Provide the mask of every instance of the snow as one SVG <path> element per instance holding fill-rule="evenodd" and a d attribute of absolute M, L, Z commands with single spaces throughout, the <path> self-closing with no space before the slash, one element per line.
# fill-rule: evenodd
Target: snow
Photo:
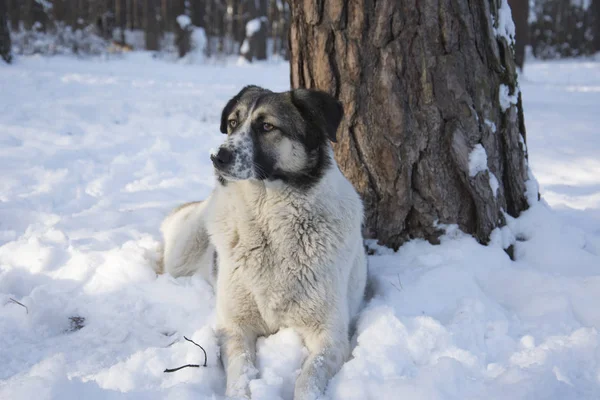
<path fill-rule="evenodd" d="M 261 27 L 264 17 L 258 17 L 260 18 L 255 18 L 251 20 L 246 23 L 246 37 L 251 37 L 258 32 L 261 28 Z"/>
<path fill-rule="evenodd" d="M 191 19 L 188 15 L 183 14 L 178 16 L 177 16 L 176 20 L 181 29 L 184 30 L 192 24 Z"/>
<path fill-rule="evenodd" d="M 478 173 L 487 171 L 489 178 L 489 184 L 495 197 L 496 196 L 499 188 L 499 183 L 495 175 L 488 169 L 487 160 L 487 154 L 485 148 L 480 144 L 476 144 L 473 148 L 469 155 L 469 175 L 471 178 L 475 177 Z M 495 124 L 491 122 L 486 119 L 485 122 L 492 130 L 492 132 L 495 132 Z M 531 181 L 535 182 L 535 178 Z M 537 190 L 535 193 L 537 194 Z"/>
<path fill-rule="evenodd" d="M 471 178 L 477 175 L 477 173 L 485 171 L 488 169 L 487 164 L 487 156 L 486 152 L 484 148 L 481 144 L 476 144 L 473 149 L 469 155 L 469 174 Z"/>
<path fill-rule="evenodd" d="M 177 204 L 206 197 L 213 185 L 209 154 L 223 139 L 218 130 L 221 108 L 243 85 L 253 83 L 284 91 L 290 83 L 287 64 L 256 63 L 242 67 L 169 63 L 135 52 L 113 61 L 78 60 L 68 57 L 19 57 L 13 66 L 0 65 L 0 160 L 0 399 L 223 399 L 224 375 L 216 354 L 214 296 L 208 284 L 198 277 L 174 278 L 152 273 L 162 217 Z M 408 242 L 396 253 L 369 243 L 377 252 L 368 260 L 376 283 L 376 295 L 360 316 L 352 357 L 330 383 L 327 396 L 332 399 L 600 399 L 600 193 L 599 132 L 600 62 L 529 63 L 521 76 L 530 166 L 538 179 L 528 180 L 528 200 L 533 206 L 516 219 L 506 215 L 507 227 L 493 231 L 490 246 L 483 246 L 451 225 L 438 246 L 418 239 Z M 306 353 L 298 334 L 287 329 L 258 341 L 257 366 L 260 375 L 249 383 L 255 400 L 291 399 L 294 381 Z M 202 351 L 183 339 L 184 335 L 206 348 L 208 366 L 165 374 L 162 370 L 190 363 L 203 364 Z M 473 156 L 473 172 L 487 170 L 485 150 L 476 146 Z M 502 249 L 514 245 L 514 262 Z M 544 198 L 537 202 L 537 182 Z"/>
<path fill-rule="evenodd" d="M 497 196 L 497 192 L 499 187 L 499 183 L 495 175 L 490 171 L 489 174 L 489 181 L 490 187 L 492 190 L 494 194 L 494 196 Z"/>
<path fill-rule="evenodd" d="M 495 28 L 494 29 L 496 36 L 504 37 L 508 43 L 514 43 L 515 33 L 515 26 L 512 17 L 512 13 L 509 5 L 507 0 L 501 0 L 500 6 L 498 10 L 497 21 L 498 22 L 494 24 Z"/>
<path fill-rule="evenodd" d="M 490 129 L 492 133 L 496 133 L 497 129 L 496 124 L 494 122 L 487 119 L 485 119 L 484 122 Z"/>
<path fill-rule="evenodd" d="M 504 84 L 500 84 L 499 89 L 499 100 L 502 111 L 505 112 L 509 109 L 511 105 L 516 105 L 518 101 L 518 93 L 510 94 L 510 88 Z"/>
<path fill-rule="evenodd" d="M 248 39 L 244 39 L 244 40 L 240 48 L 240 53 L 243 54 L 247 54 L 249 50 L 250 50 L 249 45 Z"/>

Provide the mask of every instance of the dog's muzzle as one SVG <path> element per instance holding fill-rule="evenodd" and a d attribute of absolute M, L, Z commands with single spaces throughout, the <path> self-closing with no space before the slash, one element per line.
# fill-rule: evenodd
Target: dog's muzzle
<path fill-rule="evenodd" d="M 214 167 L 224 172 L 232 163 L 234 159 L 234 155 L 231 151 L 224 147 L 221 147 L 215 156 L 215 154 L 211 154 L 210 158 L 213 163 Z"/>

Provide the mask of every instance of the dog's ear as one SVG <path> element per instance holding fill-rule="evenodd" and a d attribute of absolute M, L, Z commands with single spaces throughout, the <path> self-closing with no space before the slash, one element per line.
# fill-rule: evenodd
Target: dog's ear
<path fill-rule="evenodd" d="M 237 95 L 230 99 L 222 111 L 221 119 L 220 130 L 223 134 L 227 134 L 227 122 L 228 117 L 232 110 L 234 108 L 245 93 L 250 90 L 265 90 L 255 85 L 248 85 L 241 90 Z"/>
<path fill-rule="evenodd" d="M 291 96 L 292 102 L 299 111 L 309 126 L 311 130 L 319 130 L 323 137 L 333 142 L 337 142 L 336 135 L 337 129 L 343 116 L 343 106 L 339 101 L 330 95 L 321 91 L 306 89 L 296 89 L 291 92 Z M 322 141 L 318 138 L 314 138 L 318 140 L 314 148 Z M 308 134 L 314 134 L 318 132 L 308 132 Z"/>

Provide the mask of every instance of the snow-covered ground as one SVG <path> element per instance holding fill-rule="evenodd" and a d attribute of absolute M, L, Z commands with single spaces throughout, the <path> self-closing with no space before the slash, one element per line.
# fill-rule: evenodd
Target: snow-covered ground
<path fill-rule="evenodd" d="M 143 53 L 105 62 L 76 60 L 72 58 L 20 58 L 14 66 L 0 65 L 0 399 L 203 399 L 223 398 L 224 376 L 218 362 L 214 325 L 214 297 L 209 286 L 198 277 L 175 279 L 156 275 L 150 269 L 162 217 L 177 203 L 206 197 L 213 183 L 208 152 L 222 140 L 217 128 L 222 105 L 244 84 L 253 83 L 283 91 L 288 85 L 288 65 L 224 66 L 179 65 L 153 60 Z M 378 294 L 361 316 L 354 355 L 329 385 L 328 396 L 333 399 L 600 399 L 600 86 L 600 62 L 530 63 L 520 79 L 524 96 L 530 161 L 545 199 L 495 234 L 492 244 L 486 247 L 451 229 L 438 247 L 415 239 L 394 254 L 383 250 L 369 262 L 380 283 Z M 254 400 L 290 399 L 294 380 L 305 353 L 295 332 L 286 330 L 259 342 L 258 358 L 261 378 L 250 383 Z M 190 363 L 203 364 L 202 351 L 183 339 L 184 334 L 205 347 L 209 366 L 165 374 L 162 370 Z M 511 261 L 500 245 L 516 236 L 516 261 Z"/>

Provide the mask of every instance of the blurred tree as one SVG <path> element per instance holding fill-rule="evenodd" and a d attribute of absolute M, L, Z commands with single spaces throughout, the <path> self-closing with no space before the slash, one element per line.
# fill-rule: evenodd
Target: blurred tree
<path fill-rule="evenodd" d="M 512 16 L 515 26 L 515 60 L 518 67 L 522 69 L 525 61 L 525 48 L 528 43 L 529 21 L 528 23 L 529 13 L 529 0 L 507 0 L 512 12 Z"/>
<path fill-rule="evenodd" d="M 8 0 L 9 11 L 10 17 L 11 29 L 16 32 L 19 31 L 20 27 L 21 8 L 22 6 L 20 0 Z"/>
<path fill-rule="evenodd" d="M 544 59 L 566 57 L 572 57 L 592 54 L 594 50 L 595 36 L 594 31 L 598 31 L 598 24 L 594 22 L 593 13 L 595 5 L 588 0 L 575 0 L 571 1 L 561 0 L 535 0 L 532 12 L 535 17 L 530 25 L 530 41 L 534 55 L 539 58 Z"/>
<path fill-rule="evenodd" d="M 159 50 L 159 40 L 160 38 L 159 23 L 157 19 L 157 0 L 143 0 L 144 8 L 144 22 L 145 44 L 146 50 L 150 50 L 155 51 Z"/>
<path fill-rule="evenodd" d="M 591 11 L 592 24 L 593 36 L 594 36 L 593 49 L 594 52 L 600 52 L 600 0 L 592 0 L 590 11 Z"/>
<path fill-rule="evenodd" d="M 457 224 L 463 231 L 473 235 L 481 242 L 487 242 L 493 229 L 505 223 L 504 213 L 515 216 L 528 207 L 525 193 L 528 170 L 524 144 L 525 128 L 512 48 L 508 39 L 500 34 L 498 11 L 501 1 L 491 0 L 470 1 L 466 0 L 415 1 L 411 0 L 327 0 L 321 2 L 293 1 L 290 34 L 291 86 L 321 89 L 340 99 L 344 106 L 345 114 L 334 149 L 339 166 L 361 194 L 365 205 L 365 235 L 396 249 L 407 239 L 420 237 L 436 242 L 444 224 Z"/>
<path fill-rule="evenodd" d="M 5 62 L 10 63 L 12 60 L 12 55 L 11 44 L 10 31 L 8 27 L 8 10 L 5 1 L 7 0 L 0 0 L 0 56 Z"/>
<path fill-rule="evenodd" d="M 185 0 L 175 0 L 173 3 L 172 14 L 174 18 L 173 27 L 174 25 L 176 38 L 175 40 L 178 50 L 178 54 L 180 58 L 185 56 L 190 51 L 191 45 L 191 36 L 193 29 L 191 18 L 189 16 L 189 10 L 186 9 L 186 4 Z"/>
<path fill-rule="evenodd" d="M 245 38 L 242 46 L 240 52 L 248 61 L 259 60 L 265 60 L 267 57 L 267 4 L 267 0 L 258 0 L 249 2 L 248 12 L 251 19 L 245 24 Z"/>

